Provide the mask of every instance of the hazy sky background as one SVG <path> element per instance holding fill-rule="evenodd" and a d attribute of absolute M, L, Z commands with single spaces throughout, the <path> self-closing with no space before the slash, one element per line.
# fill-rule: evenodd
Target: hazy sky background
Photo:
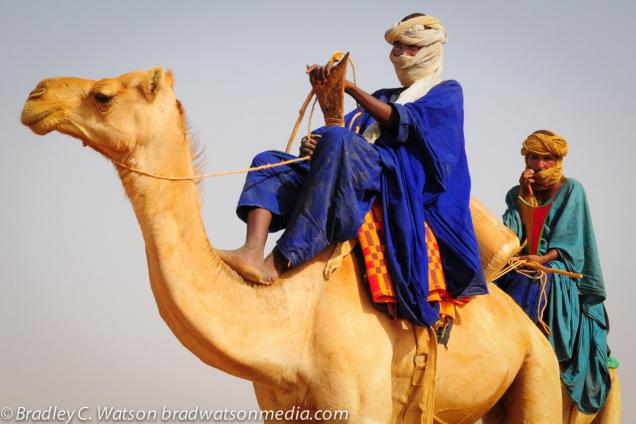
<path fill-rule="evenodd" d="M 621 363 L 624 418 L 636 416 L 633 301 L 636 297 L 631 259 L 636 232 L 632 223 L 635 206 L 633 183 L 634 131 L 636 90 L 633 19 L 636 6 L 630 1 L 425 1 L 303 2 L 299 1 L 237 2 L 113 1 L 0 1 L 0 123 L 5 132 L 0 147 L 0 257 L 0 406 L 43 408 L 53 404 L 66 408 L 106 405 L 131 408 L 256 408 L 251 385 L 204 365 L 178 342 L 159 316 L 149 285 L 143 241 L 135 217 L 112 166 L 95 152 L 81 147 L 79 141 L 54 133 L 40 139 L 20 124 L 19 115 L 28 92 L 44 77 L 75 76 L 96 79 L 160 65 L 175 71 L 175 91 L 186 109 L 192 131 L 207 148 L 207 171 L 244 168 L 254 154 L 266 149 L 283 149 L 309 86 L 304 73 L 305 64 L 325 61 L 334 50 L 349 50 L 357 66 L 359 85 L 368 90 L 398 85 L 382 34 L 391 23 L 416 10 L 439 17 L 448 29 L 445 79 L 458 79 L 464 87 L 467 150 L 475 195 L 499 216 L 504 211 L 504 195 L 523 169 L 519 143 L 536 128 L 555 128 L 570 142 L 570 154 L 565 161 L 565 174 L 581 181 L 588 192 L 608 295 L 607 306 L 612 325 L 609 343 Z M 234 248 L 244 241 L 244 225 L 233 212 L 244 176 L 231 176 L 206 181 L 203 214 L 211 241 L 216 247 Z"/>

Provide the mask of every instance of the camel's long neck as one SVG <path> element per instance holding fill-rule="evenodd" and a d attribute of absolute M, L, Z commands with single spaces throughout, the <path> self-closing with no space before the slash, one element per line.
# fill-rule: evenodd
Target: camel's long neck
<path fill-rule="evenodd" d="M 286 380 L 296 378 L 290 375 L 298 358 L 305 356 L 295 348 L 305 344 L 295 339 L 306 336 L 299 326 L 308 311 L 294 301 L 297 288 L 284 285 L 272 287 L 255 287 L 247 283 L 225 265 L 213 250 L 206 234 L 200 212 L 197 188 L 192 181 L 167 181 L 120 171 L 125 188 L 132 202 L 143 233 L 146 247 L 151 285 L 162 317 L 182 343 L 203 361 L 222 370 L 246 379 L 274 385 L 285 384 Z M 170 155 L 170 164 L 152 171 L 163 174 L 189 175 L 193 170 L 187 147 Z"/>

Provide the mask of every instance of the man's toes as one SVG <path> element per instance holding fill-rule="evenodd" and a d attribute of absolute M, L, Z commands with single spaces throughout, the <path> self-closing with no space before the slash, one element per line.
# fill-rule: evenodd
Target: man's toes
<path fill-rule="evenodd" d="M 270 278 L 264 277 L 265 278 L 261 278 L 258 282 L 258 284 L 266 286 L 272 285 L 273 284 L 275 280 L 274 280 Z"/>
<path fill-rule="evenodd" d="M 256 269 L 251 267 L 236 267 L 235 270 L 245 279 L 251 282 L 255 283 L 259 283 L 263 278 L 262 273 Z"/>
<path fill-rule="evenodd" d="M 276 282 L 279 276 L 277 274 L 270 271 L 266 271 L 263 276 L 261 283 L 262 284 L 270 285 Z"/>

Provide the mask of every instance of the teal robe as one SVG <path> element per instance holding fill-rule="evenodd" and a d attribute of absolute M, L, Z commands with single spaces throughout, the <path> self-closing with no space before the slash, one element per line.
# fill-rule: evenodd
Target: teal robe
<path fill-rule="evenodd" d="M 554 273 L 548 303 L 543 319 L 550 326 L 552 333 L 548 338 L 555 350 L 561 367 L 561 379 L 568 391 L 569 396 L 581 411 L 589 414 L 597 412 L 604 404 L 610 388 L 610 377 L 608 367 L 608 352 L 606 338 L 608 327 L 603 302 L 606 296 L 597 248 L 587 201 L 582 185 L 576 180 L 568 179 L 551 201 L 552 205 L 545 222 L 539 246 L 538 255 L 545 255 L 550 249 L 557 249 L 560 258 L 549 263 L 550 267 L 583 274 L 584 278 L 577 280 Z M 514 186 L 506 196 L 507 209 L 503 217 L 504 223 L 517 234 L 520 240 L 525 240 L 525 231 L 516 205 L 520 186 Z"/>

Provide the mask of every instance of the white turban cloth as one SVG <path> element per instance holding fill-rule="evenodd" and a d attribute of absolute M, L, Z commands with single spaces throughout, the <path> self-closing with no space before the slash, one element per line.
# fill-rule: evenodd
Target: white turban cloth
<path fill-rule="evenodd" d="M 388 43 L 393 45 L 395 42 L 420 47 L 419 52 L 413 57 L 405 55 L 397 56 L 390 52 L 390 59 L 394 65 L 398 77 L 402 85 L 406 87 L 411 86 L 414 82 L 423 78 L 428 78 L 440 80 L 443 69 L 443 46 L 446 42 L 447 36 L 445 28 L 437 18 L 430 16 L 418 16 L 402 22 L 398 22 L 386 31 L 385 38 Z"/>
<path fill-rule="evenodd" d="M 415 56 L 402 55 L 397 57 L 390 52 L 390 58 L 395 68 L 400 83 L 407 88 L 400 94 L 395 103 L 402 104 L 413 102 L 423 96 L 433 87 L 442 81 L 443 61 L 443 45 L 447 41 L 446 30 L 439 20 L 432 16 L 417 16 L 403 21 L 397 22 L 385 32 L 385 40 L 392 45 L 397 41 L 407 45 L 414 45 L 421 48 Z M 372 144 L 380 137 L 381 129 L 378 124 L 374 123 L 365 130 L 363 137 Z"/>

